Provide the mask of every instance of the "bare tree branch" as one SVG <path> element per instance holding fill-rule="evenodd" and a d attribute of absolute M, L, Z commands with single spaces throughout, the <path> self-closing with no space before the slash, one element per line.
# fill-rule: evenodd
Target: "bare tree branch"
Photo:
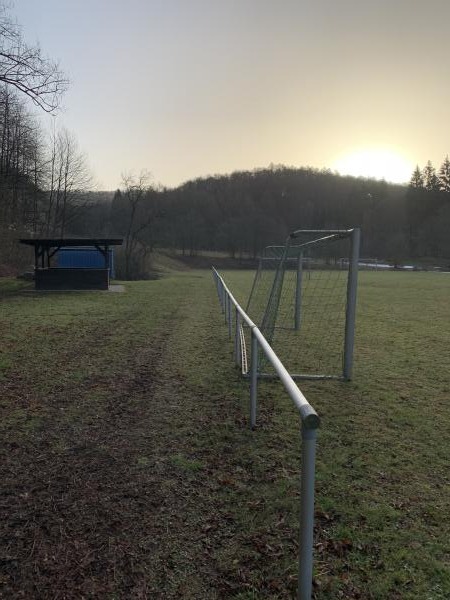
<path fill-rule="evenodd" d="M 23 41 L 21 27 L 8 16 L 5 6 L 0 5 L 0 81 L 15 88 L 30 98 L 34 104 L 46 112 L 53 113 L 59 108 L 62 95 L 67 90 L 69 82 L 60 69 L 58 63 L 44 56 L 39 46 L 30 46 Z"/>

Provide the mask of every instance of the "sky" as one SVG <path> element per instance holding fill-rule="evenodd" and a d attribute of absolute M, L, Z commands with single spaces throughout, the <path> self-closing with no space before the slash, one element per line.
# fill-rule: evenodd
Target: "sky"
<path fill-rule="evenodd" d="M 155 184 L 172 187 L 192 178 L 278 164 L 323 168 L 395 181 L 407 181 L 416 163 L 422 167 L 430 159 L 437 168 L 450 151 L 450 78 L 448 73 L 450 0 L 15 0 L 10 11 L 22 26 L 26 42 L 39 43 L 44 53 L 58 61 L 72 82 L 56 122 L 73 132 L 87 155 L 100 189 L 117 189 L 123 174 L 149 170 Z M 52 117 L 42 117 L 49 129 Z"/>

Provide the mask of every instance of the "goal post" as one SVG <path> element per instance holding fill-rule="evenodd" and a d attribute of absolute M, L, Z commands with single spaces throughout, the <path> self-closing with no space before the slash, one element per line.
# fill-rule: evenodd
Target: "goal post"
<path fill-rule="evenodd" d="M 351 231 L 350 244 L 349 271 L 348 275 L 347 294 L 346 319 L 345 324 L 345 339 L 344 350 L 343 373 L 343 379 L 350 380 L 352 376 L 353 368 L 354 340 L 355 336 L 356 314 L 357 291 L 358 279 L 358 268 L 360 248 L 360 229 L 356 228 Z"/>
<path fill-rule="evenodd" d="M 294 319 L 295 323 L 295 328 L 297 331 L 300 329 L 301 317 L 301 292 L 302 288 L 303 268 L 303 254 L 302 250 L 299 254 L 297 261 L 296 289 L 295 292 L 295 315 Z"/>
<path fill-rule="evenodd" d="M 286 365 L 292 376 L 299 378 L 335 378 L 348 380 L 352 377 L 354 342 L 360 230 L 356 228 L 347 230 L 297 230 L 291 233 L 284 246 L 268 246 L 262 253 L 247 305 L 247 312 L 260 328 L 263 334 Z M 262 356 L 259 361 L 260 376 L 271 376 Z"/>

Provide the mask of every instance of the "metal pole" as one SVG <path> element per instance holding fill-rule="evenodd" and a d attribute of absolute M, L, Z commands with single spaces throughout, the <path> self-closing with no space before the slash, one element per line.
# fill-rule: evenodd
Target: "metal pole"
<path fill-rule="evenodd" d="M 224 312 L 225 307 L 225 303 L 226 301 L 224 287 L 222 287 L 222 312 Z"/>
<path fill-rule="evenodd" d="M 356 309 L 357 291 L 358 267 L 360 243 L 360 228 L 352 229 L 351 240 L 349 270 L 347 288 L 347 300 L 346 315 L 345 332 L 344 355 L 344 361 L 343 376 L 345 380 L 350 380 L 352 375 L 353 361 L 353 356 L 355 329 Z"/>
<path fill-rule="evenodd" d="M 216 289 L 219 300 L 220 302 L 220 286 L 218 277 L 216 273 L 216 272 L 213 271 L 214 281 L 215 281 Z"/>
<path fill-rule="evenodd" d="M 301 321 L 301 311 L 302 289 L 302 283 L 303 261 L 303 253 L 301 252 L 298 258 L 297 269 L 296 289 L 295 304 L 295 330 L 299 330 Z"/>
<path fill-rule="evenodd" d="M 228 321 L 228 305 L 230 302 L 230 300 L 227 292 L 224 289 L 224 320 L 226 325 Z"/>
<path fill-rule="evenodd" d="M 232 336 L 232 326 L 233 322 L 232 315 L 232 303 L 230 297 L 228 297 L 228 331 L 230 339 Z"/>
<path fill-rule="evenodd" d="M 234 349 L 235 355 L 235 361 L 237 365 L 240 365 L 240 315 L 236 307 L 235 312 L 235 345 Z"/>
<path fill-rule="evenodd" d="M 302 460 L 301 485 L 300 539 L 299 569 L 298 588 L 298 600 L 311 600 L 312 592 L 313 562 L 313 543 L 314 521 L 314 495 L 315 461 L 317 429 L 307 429 L 302 423 Z"/>
<path fill-rule="evenodd" d="M 222 289 L 221 282 L 217 274 L 213 271 L 215 278 L 216 276 L 216 281 L 217 291 L 219 302 L 222 308 Z"/>
<path fill-rule="evenodd" d="M 258 341 L 252 328 L 251 335 L 251 360 L 250 383 L 250 428 L 254 429 L 256 425 L 257 405 L 257 394 L 258 372 Z"/>
<path fill-rule="evenodd" d="M 249 309 L 250 305 L 255 287 L 258 280 L 261 275 L 262 267 L 262 258 L 260 258 L 258 262 L 258 267 L 254 277 L 252 286 L 248 299 L 246 310 L 247 312 Z"/>

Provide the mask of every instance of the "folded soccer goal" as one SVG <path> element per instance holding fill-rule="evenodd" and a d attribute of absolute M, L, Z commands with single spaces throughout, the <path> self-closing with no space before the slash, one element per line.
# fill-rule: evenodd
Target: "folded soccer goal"
<path fill-rule="evenodd" d="M 262 253 L 248 302 L 246 312 L 259 328 L 293 378 L 350 379 L 352 371 L 360 229 L 345 230 L 297 230 L 290 235 L 284 246 L 268 246 Z M 262 354 L 258 359 L 259 376 L 272 376 L 271 368 Z"/>

